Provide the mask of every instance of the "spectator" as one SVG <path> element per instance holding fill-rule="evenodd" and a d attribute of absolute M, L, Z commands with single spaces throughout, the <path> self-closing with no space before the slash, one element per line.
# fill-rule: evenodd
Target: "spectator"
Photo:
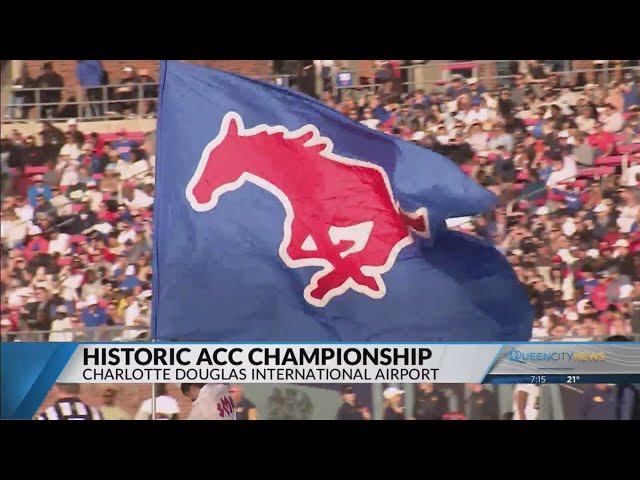
<path fill-rule="evenodd" d="M 117 140 L 111 143 L 111 147 L 116 151 L 119 158 L 128 163 L 131 159 L 130 160 L 131 151 L 137 146 L 135 142 L 127 138 L 127 134 L 124 129 L 120 129 L 116 132 L 117 136 Z"/>
<path fill-rule="evenodd" d="M 383 420 L 405 420 L 404 407 L 402 403 L 404 392 L 401 390 L 394 387 L 389 387 L 383 392 L 385 408 L 384 406 Z"/>
<path fill-rule="evenodd" d="M 257 420 L 257 409 L 254 403 L 245 397 L 242 387 L 238 385 L 234 385 L 229 390 L 235 406 L 236 416 L 236 420 Z"/>
<path fill-rule="evenodd" d="M 27 195 L 29 200 L 28 200 L 30 205 L 35 208 L 37 201 L 37 197 L 41 195 L 44 199 L 49 200 L 52 198 L 52 193 L 49 185 L 44 184 L 44 179 L 43 175 L 35 175 L 33 178 L 34 183 L 29 187 Z"/>
<path fill-rule="evenodd" d="M 77 60 L 76 75 L 79 83 L 85 90 L 88 102 L 89 102 L 87 116 L 99 117 L 103 116 L 102 91 L 100 87 L 102 83 L 103 72 L 101 64 L 98 60 Z"/>
<path fill-rule="evenodd" d="M 138 73 L 138 80 L 141 85 L 142 83 L 142 96 L 145 100 L 146 104 L 146 117 L 152 117 L 157 111 L 158 86 L 156 82 L 149 74 L 148 70 L 142 68 Z"/>
<path fill-rule="evenodd" d="M 603 129 L 605 132 L 616 133 L 622 131 L 624 124 L 624 119 L 620 111 L 616 109 L 613 104 L 609 103 L 605 105 L 603 114 L 601 116 L 601 121 L 603 124 Z"/>
<path fill-rule="evenodd" d="M 34 107 L 36 94 L 34 90 L 37 86 L 36 82 L 30 75 L 27 63 L 22 63 L 20 75 L 14 82 L 12 86 L 12 93 L 9 102 L 8 112 L 7 117 L 12 120 L 18 119 L 16 112 L 19 108 L 21 113 L 20 120 L 29 120 L 30 112 Z"/>
<path fill-rule="evenodd" d="M 155 385 L 155 392 L 156 420 L 178 420 L 180 411 L 179 405 L 175 398 L 167 393 L 166 384 L 160 383 Z M 143 401 L 135 417 L 135 420 L 152 420 L 152 399 L 150 398 L 144 401 Z"/>
<path fill-rule="evenodd" d="M 498 420 L 498 406 L 495 394 L 487 389 L 481 384 L 472 384 L 467 386 L 470 392 L 468 400 L 469 402 L 469 413 L 467 417 L 470 420 Z"/>
<path fill-rule="evenodd" d="M 67 124 L 68 128 L 67 135 L 69 135 L 78 148 L 81 148 L 85 141 L 85 135 L 78 129 L 77 122 L 76 118 L 71 118 L 67 120 Z"/>
<path fill-rule="evenodd" d="M 36 83 L 37 88 L 42 89 L 38 91 L 40 96 L 39 102 L 42 105 L 40 113 L 40 118 L 45 119 L 58 117 L 58 110 L 62 97 L 62 90 L 64 83 L 62 76 L 55 72 L 52 62 L 44 62 L 42 69 L 42 74 L 37 78 Z"/>
<path fill-rule="evenodd" d="M 513 409 L 514 413 L 513 420 L 536 420 L 539 413 L 539 408 L 540 386 L 533 384 L 520 384 L 515 387 Z"/>
<path fill-rule="evenodd" d="M 121 101 L 115 106 L 119 114 L 131 116 L 138 113 L 138 104 L 137 100 L 139 97 L 138 85 L 139 81 L 132 67 L 128 66 L 123 69 L 123 75 L 119 85 L 121 86 L 116 89 L 116 98 Z"/>
<path fill-rule="evenodd" d="M 336 420 L 370 420 L 370 415 L 367 409 L 358 403 L 356 394 L 351 386 L 345 386 L 342 390 L 342 403 L 336 415 Z"/>
<path fill-rule="evenodd" d="M 617 403 L 617 392 L 614 385 L 604 384 L 597 384 L 587 386 L 582 397 L 582 403 L 579 412 L 579 420 L 631 420 L 633 400 L 633 393 L 631 389 L 623 390 L 623 394 L 622 405 L 619 418 L 618 418 L 616 409 Z"/>
<path fill-rule="evenodd" d="M 99 407 L 104 420 L 130 420 L 131 417 L 125 410 L 118 406 L 116 402 L 118 391 L 117 387 L 107 387 L 103 392 L 102 396 L 103 404 Z"/>
<path fill-rule="evenodd" d="M 420 383 L 416 392 L 414 408 L 414 415 L 416 420 L 442 420 L 444 415 L 448 410 L 448 399 L 435 385 L 428 383 Z"/>

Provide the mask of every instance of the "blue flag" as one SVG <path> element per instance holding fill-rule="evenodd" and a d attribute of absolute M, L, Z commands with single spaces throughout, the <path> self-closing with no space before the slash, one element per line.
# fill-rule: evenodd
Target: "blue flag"
<path fill-rule="evenodd" d="M 446 229 L 444 219 L 481 213 L 496 204 L 496 197 L 466 176 L 454 163 L 426 149 L 360 125 L 306 95 L 225 72 L 173 61 L 161 62 L 155 198 L 153 336 L 162 340 L 227 341 L 522 341 L 530 338 L 532 313 L 525 294 L 508 263 L 491 245 Z"/>

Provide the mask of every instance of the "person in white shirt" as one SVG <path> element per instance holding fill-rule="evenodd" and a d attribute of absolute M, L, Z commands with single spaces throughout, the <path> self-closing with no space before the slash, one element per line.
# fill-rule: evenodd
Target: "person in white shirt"
<path fill-rule="evenodd" d="M 32 206 L 27 202 L 25 198 L 21 196 L 16 196 L 16 205 L 17 205 L 14 209 L 15 213 L 20 220 L 24 222 L 30 223 L 33 219 L 34 215 L 34 210 Z"/>
<path fill-rule="evenodd" d="M 68 156 L 75 161 L 82 153 L 82 151 L 75 141 L 74 142 L 73 136 L 68 133 L 65 134 L 66 142 L 63 146 L 60 151 L 60 155 Z"/>
<path fill-rule="evenodd" d="M 70 253 L 70 246 L 69 242 L 70 236 L 65 233 L 60 233 L 58 230 L 54 229 L 51 232 L 51 239 L 49 243 L 49 254 L 52 255 L 56 253 L 60 254 L 62 256 Z"/>
<path fill-rule="evenodd" d="M 51 342 L 71 342 L 74 338 L 74 334 L 71 330 L 73 326 L 71 319 L 67 314 L 67 309 L 65 305 L 61 305 L 56 308 L 57 317 L 52 321 L 50 329 L 49 340 Z"/>
<path fill-rule="evenodd" d="M 117 226 L 122 230 L 117 239 L 118 243 L 123 245 L 128 241 L 134 242 L 136 238 L 136 233 L 129 223 L 123 222 Z"/>
<path fill-rule="evenodd" d="M 155 385 L 155 420 L 179 420 L 180 408 L 176 399 L 168 394 L 166 388 L 166 384 L 160 383 Z M 135 417 L 135 420 L 152 420 L 153 407 L 152 403 L 154 399 L 150 398 L 143 401 Z"/>
<path fill-rule="evenodd" d="M 600 120 L 604 124 L 603 129 L 604 131 L 612 133 L 617 133 L 623 130 L 624 124 L 624 118 L 622 114 L 615 109 L 613 105 L 609 104 L 606 104 L 602 115 Z"/>
<path fill-rule="evenodd" d="M 192 409 L 186 420 L 236 420 L 236 415 L 235 406 L 228 386 L 224 384 L 217 384 L 213 383 L 207 384 L 182 383 L 181 388 L 182 392 L 193 401 Z"/>
<path fill-rule="evenodd" d="M 488 150 L 488 143 L 489 139 L 488 132 L 483 131 L 481 123 L 479 121 L 473 123 L 470 130 L 471 134 L 467 140 L 467 143 L 470 145 L 474 152 L 484 152 Z"/>
<path fill-rule="evenodd" d="M 4 244 L 11 249 L 21 244 L 27 234 L 30 224 L 18 218 L 14 209 L 9 208 L 3 212 L 3 217 L 0 223 L 0 238 L 3 244 Z"/>
<path fill-rule="evenodd" d="M 154 204 L 154 198 L 143 191 L 137 188 L 133 189 L 132 196 L 132 200 L 124 199 L 123 203 L 129 207 L 135 209 L 144 209 L 148 208 Z"/>
<path fill-rule="evenodd" d="M 517 384 L 514 393 L 513 414 L 513 420 L 535 420 L 538 418 L 539 408 L 540 386 L 533 384 Z"/>
<path fill-rule="evenodd" d="M 142 313 L 138 299 L 133 289 L 126 292 L 126 298 L 127 306 L 124 311 L 124 317 L 125 325 L 130 328 L 124 332 L 123 337 L 128 340 L 135 339 L 145 331 L 143 330 L 139 330 L 131 327 L 147 327 L 146 323 L 141 316 Z"/>
<path fill-rule="evenodd" d="M 70 165 L 65 166 L 61 177 L 60 184 L 61 187 L 67 187 L 76 185 L 78 183 L 79 179 L 78 171 L 76 166 L 72 164 L 68 164 Z"/>
<path fill-rule="evenodd" d="M 97 183 L 93 180 L 89 180 L 86 185 L 87 189 L 85 195 L 89 201 L 90 209 L 95 212 L 98 212 L 101 204 L 103 200 L 103 194 L 97 190 Z"/>
<path fill-rule="evenodd" d="M 381 121 L 373 117 L 371 110 L 371 108 L 367 107 L 366 106 L 363 113 L 364 119 L 360 121 L 360 123 L 370 128 L 375 130 L 380 122 Z"/>
<path fill-rule="evenodd" d="M 577 167 L 575 161 L 571 155 L 565 155 L 564 157 L 558 153 L 552 154 L 553 166 L 553 170 L 548 179 L 547 180 L 547 186 L 552 186 L 573 179 L 577 173 Z"/>

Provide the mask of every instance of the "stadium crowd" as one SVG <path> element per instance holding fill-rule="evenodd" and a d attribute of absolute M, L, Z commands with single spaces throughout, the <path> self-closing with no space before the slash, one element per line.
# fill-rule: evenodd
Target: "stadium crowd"
<path fill-rule="evenodd" d="M 562 76 L 544 68 L 536 61 L 521 61 L 505 88 L 490 89 L 477 79 L 454 75 L 450 82 L 434 85 L 431 91 L 407 91 L 392 63 L 380 63 L 375 79 L 380 88 L 361 87 L 324 91 L 320 100 L 370 128 L 402 137 L 446 156 L 500 197 L 500 205 L 492 212 L 475 218 L 453 219 L 449 226 L 486 238 L 506 255 L 530 295 L 536 314 L 534 337 L 587 337 L 640 333 L 640 93 L 638 69 L 614 70 L 610 83 L 587 83 L 583 76 Z M 39 136 L 24 136 L 16 130 L 2 140 L 1 283 L 1 329 L 3 340 L 95 340 L 144 338 L 148 326 L 151 291 L 152 214 L 154 198 L 154 133 L 118 131 L 116 135 L 90 133 L 90 124 L 68 119 L 66 132 L 45 121 Z"/>

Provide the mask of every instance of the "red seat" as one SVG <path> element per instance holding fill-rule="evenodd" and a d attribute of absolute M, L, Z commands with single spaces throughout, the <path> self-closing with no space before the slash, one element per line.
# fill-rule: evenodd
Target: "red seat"
<path fill-rule="evenodd" d="M 70 238 L 70 243 L 78 243 L 76 244 L 82 243 L 86 241 L 86 237 L 85 235 L 77 234 L 76 235 L 72 235 Z"/>
<path fill-rule="evenodd" d="M 587 168 L 583 169 L 578 172 L 578 177 L 582 178 L 589 177 L 593 177 L 599 175 L 609 175 L 615 173 L 615 167 L 609 166 L 599 166 L 601 167 Z"/>
<path fill-rule="evenodd" d="M 599 157 L 595 160 L 595 164 L 599 166 L 606 165 L 620 165 L 622 162 L 623 156 L 618 156 Z"/>
<path fill-rule="evenodd" d="M 572 187 L 584 188 L 586 186 L 587 182 L 587 181 L 583 179 L 579 179 L 574 181 L 560 182 L 559 185 L 564 185 L 571 188 Z"/>
<path fill-rule="evenodd" d="M 624 154 L 628 154 L 636 152 L 640 152 L 640 143 L 637 144 L 621 145 L 616 146 L 619 153 Z"/>
<path fill-rule="evenodd" d="M 58 266 L 67 266 L 71 264 L 72 260 L 72 258 L 67 256 L 65 257 L 60 257 L 57 261 Z"/>
<path fill-rule="evenodd" d="M 564 195 L 561 193 L 555 193 L 552 191 L 551 190 L 548 194 L 548 199 L 555 201 L 561 201 L 565 199 Z"/>
<path fill-rule="evenodd" d="M 625 135 L 623 134 L 615 134 L 614 137 L 614 141 L 617 142 L 623 142 L 625 139 Z"/>
<path fill-rule="evenodd" d="M 45 166 L 28 166 L 26 167 L 25 168 L 25 173 L 26 175 L 30 175 L 43 174 L 47 172 L 47 167 Z"/>

